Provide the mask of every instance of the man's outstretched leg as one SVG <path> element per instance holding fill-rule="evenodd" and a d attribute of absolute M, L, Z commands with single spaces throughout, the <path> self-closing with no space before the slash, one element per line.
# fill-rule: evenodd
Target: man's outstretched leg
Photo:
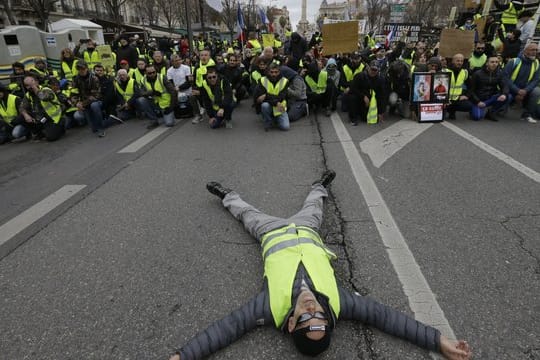
<path fill-rule="evenodd" d="M 207 187 L 209 192 L 221 198 L 223 204 L 235 218 L 242 222 L 246 230 L 259 241 L 264 234 L 275 229 L 288 225 L 287 220 L 280 218 L 267 215 L 241 199 L 238 193 L 230 189 L 224 187 L 220 184 L 216 182 L 208 182 Z"/>
<path fill-rule="evenodd" d="M 312 189 L 304 202 L 302 209 L 297 213 L 288 219 L 288 222 L 302 226 L 306 226 L 318 231 L 322 223 L 323 215 L 323 201 L 328 195 L 327 188 L 334 179 L 337 174 L 332 170 L 326 170 L 319 180 L 315 181 L 312 185 Z"/>

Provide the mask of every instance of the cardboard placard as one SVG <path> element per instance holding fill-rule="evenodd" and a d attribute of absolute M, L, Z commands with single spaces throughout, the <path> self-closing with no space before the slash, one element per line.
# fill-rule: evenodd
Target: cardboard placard
<path fill-rule="evenodd" d="M 112 51 L 110 45 L 97 45 L 96 50 L 99 54 L 101 58 L 101 63 L 105 69 L 110 70 L 114 69 L 115 64 L 115 60 L 112 55 Z"/>
<path fill-rule="evenodd" d="M 474 20 L 474 22 L 476 26 L 476 30 L 478 33 L 480 38 L 482 38 L 484 33 L 484 30 L 486 22 L 486 18 L 484 17 Z"/>
<path fill-rule="evenodd" d="M 441 33 L 439 51 L 439 55 L 450 58 L 454 55 L 459 53 L 464 55 L 468 59 L 474 48 L 475 31 L 470 30 L 450 29 L 443 29 Z"/>
<path fill-rule="evenodd" d="M 262 34 L 263 46 L 264 47 L 274 47 L 274 34 Z"/>
<path fill-rule="evenodd" d="M 350 53 L 358 50 L 359 35 L 358 32 L 358 21 L 349 21 L 347 22 L 329 24 L 324 24 L 322 28 L 323 44 L 323 49 L 324 55 L 332 55 L 340 53 Z"/>

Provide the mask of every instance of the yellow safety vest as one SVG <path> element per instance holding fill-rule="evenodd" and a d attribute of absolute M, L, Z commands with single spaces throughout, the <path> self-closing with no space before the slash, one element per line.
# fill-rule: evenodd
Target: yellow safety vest
<path fill-rule="evenodd" d="M 367 123 L 370 124 L 376 124 L 378 120 L 378 111 L 376 98 L 376 94 L 374 90 L 370 90 L 371 94 L 371 95 L 367 116 Z"/>
<path fill-rule="evenodd" d="M 130 78 L 124 91 L 118 82 L 119 81 L 115 81 L 114 84 L 117 91 L 122 97 L 126 103 L 127 102 L 131 100 L 131 99 L 134 95 L 135 79 L 131 78 Z"/>
<path fill-rule="evenodd" d="M 513 3 L 509 2 L 509 7 L 501 13 L 501 23 L 511 25 L 516 25 L 518 21 L 518 12 Z"/>
<path fill-rule="evenodd" d="M 415 55 L 415 51 L 412 51 L 410 55 L 410 58 L 402 58 L 402 60 L 406 63 L 411 66 Z"/>
<path fill-rule="evenodd" d="M 6 105 L 6 107 L 3 106 L 1 101 L 0 104 L 0 116 L 3 121 L 8 124 L 11 125 L 12 121 L 18 116 L 18 110 L 16 106 L 16 101 L 18 97 L 12 94 L 8 94 Z"/>
<path fill-rule="evenodd" d="M 282 42 L 278 40 L 275 39 L 274 42 L 274 47 L 277 48 L 281 48 L 282 44 Z"/>
<path fill-rule="evenodd" d="M 336 280 L 330 260 L 338 259 L 336 255 L 326 247 L 318 234 L 310 228 L 293 224 L 266 233 L 262 238 L 262 254 L 264 261 L 264 275 L 268 282 L 270 307 L 276 328 L 280 328 L 284 321 L 287 314 L 293 306 L 292 301 L 292 290 L 298 266 L 302 263 L 314 285 L 316 290 L 328 297 L 331 310 L 336 318 L 340 314 L 340 299 Z"/>
<path fill-rule="evenodd" d="M 468 71 L 465 69 L 461 69 L 456 79 L 453 71 L 449 70 L 449 71 L 451 75 L 451 85 L 449 95 L 451 101 L 455 101 L 458 100 L 461 95 L 463 91 L 465 81 L 468 79 Z"/>
<path fill-rule="evenodd" d="M 64 73 L 64 78 L 70 81 L 72 81 L 74 76 L 78 73 L 77 70 L 76 66 L 78 62 L 77 58 L 73 62 L 71 68 L 64 60 L 61 65 L 63 73 Z"/>
<path fill-rule="evenodd" d="M 469 59 L 469 64 L 471 68 L 480 68 L 484 66 L 487 60 L 487 56 L 486 54 L 482 54 L 482 56 L 478 58 L 472 55 L 471 56 Z"/>
<path fill-rule="evenodd" d="M 345 76 L 346 81 L 349 82 L 353 80 L 354 76 L 360 73 L 364 70 L 365 66 L 363 63 L 360 63 L 358 68 L 353 72 L 353 71 L 348 65 L 344 65 L 343 67 L 343 71 Z"/>
<path fill-rule="evenodd" d="M 248 40 L 249 44 L 251 44 L 252 48 L 256 53 L 260 53 L 262 51 L 262 47 L 260 43 L 257 39 L 252 39 L 254 40 Z"/>
<path fill-rule="evenodd" d="M 101 57 L 97 50 L 93 50 L 91 54 L 87 49 L 83 53 L 83 57 L 88 66 L 89 69 L 93 71 L 93 68 L 96 64 L 101 63 Z"/>
<path fill-rule="evenodd" d="M 143 86 L 148 90 L 153 91 L 157 91 L 161 93 L 159 97 L 154 96 L 154 101 L 162 110 L 170 107 L 171 103 L 171 94 L 167 90 L 164 85 L 164 77 L 160 74 L 156 74 L 156 79 L 153 84 L 148 81 L 146 75 L 143 79 Z"/>
<path fill-rule="evenodd" d="M 62 94 L 68 98 L 68 99 L 72 97 L 73 94 L 78 94 L 78 89 L 70 88 L 68 89 L 62 90 Z M 65 109 L 64 112 L 65 113 L 69 113 L 74 112 L 78 110 L 78 108 L 74 106 L 72 106 L 70 107 Z"/>
<path fill-rule="evenodd" d="M 196 82 L 196 86 L 199 87 L 203 86 L 204 76 L 206 75 L 207 71 L 207 67 L 215 66 L 216 65 L 213 59 L 210 59 L 208 63 L 204 65 L 199 63 L 199 67 L 197 67 L 195 76 Z"/>
<path fill-rule="evenodd" d="M 513 60 L 513 64 L 514 68 L 513 72 L 511 76 L 511 80 L 514 81 L 517 79 L 522 63 L 520 58 L 516 58 L 514 59 Z M 531 81 L 539 67 L 539 61 L 537 58 L 532 64 L 530 70 L 528 81 L 529 82 Z"/>
<path fill-rule="evenodd" d="M 44 101 L 40 100 L 40 103 L 48 117 L 56 124 L 60 122 L 62 115 L 62 109 L 59 101 L 56 95 L 51 89 L 44 87 L 40 87 L 40 90 L 47 90 L 54 94 L 54 99 L 49 101 Z M 28 91 L 25 95 L 29 101 L 33 104 L 33 98 Z"/>
<path fill-rule="evenodd" d="M 204 80 L 202 85 L 208 95 L 208 96 L 212 102 L 212 108 L 217 111 L 220 108 L 218 104 L 215 104 L 215 97 L 213 93 L 206 80 Z M 223 96 L 224 95 L 223 92 L 223 81 L 224 80 L 220 79 L 220 85 Z"/>
<path fill-rule="evenodd" d="M 262 74 L 257 70 L 255 70 L 251 73 L 252 83 L 257 84 L 258 84 L 261 78 L 262 78 Z"/>
<path fill-rule="evenodd" d="M 283 77 L 274 85 L 267 77 L 263 77 L 260 81 L 262 86 L 265 88 L 268 94 L 277 96 L 287 86 L 288 80 Z M 279 116 L 284 112 L 279 111 L 278 106 L 273 106 L 273 116 Z M 281 104 L 286 110 L 287 104 L 287 100 L 282 100 Z"/>
<path fill-rule="evenodd" d="M 327 83 L 327 72 L 323 70 L 319 72 L 318 82 L 316 83 L 309 75 L 305 77 L 305 80 L 307 84 L 314 93 L 318 94 L 322 94 L 326 91 Z"/>
<path fill-rule="evenodd" d="M 139 69 L 134 69 L 134 71 L 132 77 L 136 80 L 137 84 L 141 85 L 145 75 L 144 73 L 141 73 Z"/>

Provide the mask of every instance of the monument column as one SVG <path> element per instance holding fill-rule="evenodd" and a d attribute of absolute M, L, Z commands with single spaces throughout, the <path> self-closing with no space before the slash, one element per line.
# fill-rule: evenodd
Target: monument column
<path fill-rule="evenodd" d="M 304 33 L 308 31 L 309 27 L 309 23 L 307 20 L 307 0 L 302 0 L 302 6 L 301 19 L 298 24 L 297 28 L 299 33 L 304 36 Z"/>

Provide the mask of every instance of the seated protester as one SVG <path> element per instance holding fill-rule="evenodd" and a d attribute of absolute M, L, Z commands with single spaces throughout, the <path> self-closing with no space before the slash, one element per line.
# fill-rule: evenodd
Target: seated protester
<path fill-rule="evenodd" d="M 196 64 L 193 72 L 195 79 L 195 86 L 193 87 L 192 94 L 197 97 L 197 99 L 201 105 L 202 105 L 201 94 L 203 83 L 205 79 L 208 67 L 215 67 L 216 65 L 214 60 L 210 56 L 210 50 L 205 48 L 199 52 L 199 60 L 196 62 L 192 62 Z M 204 111 L 204 107 L 205 106 L 200 106 L 200 116 L 196 116 L 191 123 L 194 123 L 202 121 L 202 116 Z"/>
<path fill-rule="evenodd" d="M 448 72 L 450 72 L 451 77 L 449 97 L 450 102 L 447 107 L 448 119 L 452 120 L 456 119 L 455 113 L 458 111 L 463 112 L 470 112 L 472 108 L 472 104 L 469 100 L 466 90 L 469 86 L 469 72 L 463 67 L 464 63 L 464 56 L 461 54 L 455 54 L 452 58 L 450 65 L 448 67 Z"/>
<path fill-rule="evenodd" d="M 86 62 L 81 59 L 77 65 L 78 74 L 73 79 L 72 88 L 74 89 L 72 101 L 78 109 L 74 115 L 75 121 L 81 124 L 89 123 L 92 131 L 99 137 L 104 137 L 106 125 L 103 116 L 100 81 L 98 77 L 90 71 Z"/>
<path fill-rule="evenodd" d="M 306 91 L 307 86 L 304 81 L 303 77 L 290 67 L 286 66 L 281 66 L 280 69 L 282 76 L 288 80 L 287 95 L 287 102 L 289 122 L 293 122 L 298 120 L 308 114 L 307 96 Z"/>
<path fill-rule="evenodd" d="M 532 117 L 536 109 L 536 105 L 540 99 L 540 90 L 537 86 L 540 80 L 539 61 L 536 57 L 538 50 L 538 45 L 535 43 L 530 43 L 525 46 L 522 54 L 518 57 L 508 62 L 504 68 L 504 73 L 510 92 L 509 94 L 510 102 L 514 101 L 523 104 L 523 111 L 521 116 L 522 120 L 526 120 L 530 123 L 535 123 L 538 121 Z"/>
<path fill-rule="evenodd" d="M 12 94 L 17 96 L 21 98 L 24 96 L 24 86 L 23 81 L 26 74 L 25 68 L 23 63 L 18 62 L 12 63 L 12 68 L 13 72 L 10 76 L 10 82 L 7 88 Z"/>
<path fill-rule="evenodd" d="M 143 59 L 138 59 L 137 62 L 137 68 L 133 70 L 131 77 L 134 78 L 138 86 L 140 86 L 144 77 L 146 73 L 145 69 L 147 65 L 147 62 Z"/>
<path fill-rule="evenodd" d="M 165 60 L 161 51 L 154 51 L 152 57 L 152 62 L 151 62 L 158 74 L 160 74 L 166 77 L 166 73 L 169 66 L 168 62 Z"/>
<path fill-rule="evenodd" d="M 237 103 L 246 97 L 247 91 L 243 83 L 243 71 L 240 65 L 240 59 L 234 54 L 229 54 L 227 57 L 227 64 L 221 69 L 220 73 L 231 85 L 233 93 L 233 100 Z"/>
<path fill-rule="evenodd" d="M 259 103 L 265 131 L 272 127 L 274 123 L 277 123 L 279 129 L 284 131 L 289 130 L 290 126 L 287 110 L 287 95 L 288 79 L 282 76 L 278 65 L 271 63 L 268 68 L 268 75 L 263 77 L 260 81 L 254 95 L 257 105 Z"/>
<path fill-rule="evenodd" d="M 35 79 L 37 79 L 40 85 L 47 85 L 50 74 L 47 68 L 47 64 L 45 60 L 45 59 L 38 57 L 34 59 L 34 66 L 30 67 L 28 74 L 33 75 Z"/>
<path fill-rule="evenodd" d="M 263 59 L 268 65 L 271 63 L 276 63 L 274 64 L 280 65 L 280 61 L 277 59 L 273 49 L 271 46 L 266 46 L 263 50 L 260 56 L 259 57 Z"/>
<path fill-rule="evenodd" d="M 146 116 L 150 119 L 150 123 L 146 129 L 152 129 L 158 126 L 161 121 L 169 128 L 175 125 L 174 111 L 177 101 L 176 91 L 173 85 L 164 75 L 158 74 L 153 64 L 146 67 L 146 74 L 143 80 L 140 90 L 140 96 L 135 100 L 139 111 L 144 112 Z"/>
<path fill-rule="evenodd" d="M 104 122 L 106 123 L 105 127 L 112 125 L 113 121 L 118 119 L 115 115 L 112 119 L 107 117 L 110 115 L 114 115 L 116 110 L 117 103 L 117 99 L 115 95 L 114 78 L 106 73 L 104 67 L 100 64 L 94 65 L 94 74 L 99 78 L 102 103 L 102 110 L 106 116 Z"/>
<path fill-rule="evenodd" d="M 486 63 L 487 59 L 486 51 L 486 47 L 485 43 L 481 42 L 477 42 L 475 46 L 474 50 L 468 60 L 468 68 L 471 75 L 475 72 L 483 68 Z"/>
<path fill-rule="evenodd" d="M 188 96 L 188 101 L 194 114 L 200 117 L 200 111 L 198 101 L 192 94 L 192 83 L 194 78 L 191 73 L 191 69 L 188 65 L 182 64 L 182 58 L 177 54 L 173 54 L 171 57 L 171 67 L 167 71 L 167 79 L 172 82 L 177 92 L 178 102 L 180 102 L 182 97 L 186 95 Z M 200 122 L 200 119 L 196 119 L 191 122 L 196 123 Z"/>
<path fill-rule="evenodd" d="M 409 65 L 402 60 L 398 59 L 390 64 L 388 71 L 388 82 L 390 94 L 389 97 L 390 113 L 397 111 L 398 115 L 404 118 L 409 118 L 411 114 L 410 111 L 410 101 L 411 75 Z"/>
<path fill-rule="evenodd" d="M 498 121 L 498 111 L 502 109 L 507 102 L 509 89 L 507 83 L 499 66 L 499 59 L 495 56 L 491 56 L 482 70 L 475 72 L 472 78 L 471 87 L 469 94 L 473 105 L 471 112 L 471 118 L 474 120 L 480 120 L 484 118 L 494 121 Z"/>
<path fill-rule="evenodd" d="M 231 116 L 234 106 L 231 86 L 227 79 L 221 78 L 214 67 L 208 67 L 206 75 L 201 90 L 201 95 L 202 103 L 206 111 L 209 118 L 209 124 L 212 129 L 220 128 L 225 122 L 226 128 L 232 128 Z"/>
<path fill-rule="evenodd" d="M 129 77 L 128 73 L 124 68 L 117 71 L 117 76 L 114 82 L 114 86 L 117 106 L 116 109 L 116 116 L 111 115 L 112 118 L 118 118 L 122 122 L 130 119 L 136 117 L 136 94 L 138 86 L 134 78 Z"/>
<path fill-rule="evenodd" d="M 75 105 L 77 101 L 73 101 L 73 97 L 77 92 L 71 87 L 71 83 L 67 80 L 63 79 L 58 82 L 53 77 L 50 81 L 50 88 L 54 91 L 60 102 L 62 106 L 62 112 L 65 125 L 65 129 L 69 129 L 76 126 L 81 126 L 86 124 L 86 119 L 83 118 L 83 122 L 81 123 L 74 120 L 74 113 L 78 110 Z"/>
<path fill-rule="evenodd" d="M 127 73 L 129 77 L 133 77 L 135 73 L 136 69 L 137 68 L 131 68 L 128 61 L 126 60 L 120 60 L 118 70 L 122 69 L 126 70 Z M 136 59 L 135 64 L 137 64 L 137 60 Z M 144 77 L 144 74 L 143 75 Z"/>
<path fill-rule="evenodd" d="M 349 57 L 349 61 L 342 66 L 341 72 L 339 89 L 343 92 L 342 101 L 342 111 L 347 112 L 349 107 L 349 104 L 353 98 L 350 92 L 350 85 L 355 75 L 363 71 L 366 65 L 361 61 L 361 56 L 357 53 L 352 53 Z"/>
<path fill-rule="evenodd" d="M 79 44 L 76 45 L 74 49 L 74 53 L 76 57 L 82 58 L 87 65 L 88 69 L 92 69 L 96 64 L 101 63 L 101 55 L 96 48 L 97 45 L 95 41 L 91 39 L 80 39 Z M 85 48 L 81 53 L 80 49 L 83 44 L 85 44 Z"/>
<path fill-rule="evenodd" d="M 252 49 L 248 48 L 244 48 L 244 53 L 242 63 L 245 69 L 246 69 L 249 71 L 253 70 L 252 69 L 252 62 L 259 57 L 254 57 L 254 55 Z"/>
<path fill-rule="evenodd" d="M 65 126 L 62 117 L 62 108 L 60 102 L 54 92 L 49 88 L 40 86 L 37 79 L 29 75 L 24 78 L 24 84 L 27 91 L 20 107 L 20 112 L 23 117 L 25 122 L 38 139 L 44 137 L 49 141 L 57 141 L 65 132 Z"/>
<path fill-rule="evenodd" d="M 307 98 L 310 108 L 317 109 L 325 109 L 325 116 L 330 116 L 331 112 L 330 107 L 331 96 L 333 87 L 332 85 L 328 86 L 328 75 L 325 70 L 321 70 L 322 64 L 318 61 L 313 61 L 308 65 L 305 77 L 305 81 L 307 85 Z"/>
<path fill-rule="evenodd" d="M 349 110 L 349 117 L 354 127 L 358 124 L 358 117 L 363 121 L 367 121 L 368 124 L 373 124 L 384 120 L 383 115 L 386 110 L 387 101 L 386 86 L 386 80 L 379 73 L 378 63 L 374 61 L 370 63 L 367 71 L 357 74 L 352 81 L 350 89 L 352 94 L 356 100 L 350 104 L 354 105 Z"/>
<path fill-rule="evenodd" d="M 380 69 L 380 73 L 384 76 L 386 75 L 388 68 L 388 61 L 386 56 L 387 54 L 386 48 L 383 44 L 378 46 L 377 45 L 373 51 L 373 55 L 370 58 L 370 63 L 371 61 L 375 61 L 377 62 Z"/>
<path fill-rule="evenodd" d="M 250 80 L 251 78 L 250 85 L 250 93 L 252 93 L 253 94 L 255 90 L 258 86 L 261 78 L 266 75 L 267 65 L 267 63 L 262 58 L 258 57 L 254 60 L 253 66 L 253 70 L 251 71 Z"/>
<path fill-rule="evenodd" d="M 502 43 L 503 49 L 501 55 L 505 64 L 512 59 L 518 57 L 520 50 L 522 44 L 520 39 L 521 33 L 520 29 L 515 29 L 510 32 L 505 36 L 504 32 L 501 27 L 498 30 L 498 36 Z"/>
<path fill-rule="evenodd" d="M 30 132 L 26 126 L 22 117 L 19 113 L 19 109 L 22 101 L 19 97 L 10 93 L 7 87 L 0 83 L 0 145 L 10 141 L 27 135 L 29 137 L 31 136 Z"/>
<path fill-rule="evenodd" d="M 72 82 L 74 76 L 77 74 L 77 70 L 76 65 L 78 61 L 74 56 L 73 51 L 69 48 L 64 48 L 61 52 L 61 59 L 60 57 L 61 64 L 60 73 L 59 75 L 61 79 L 65 79 Z"/>
<path fill-rule="evenodd" d="M 329 88 L 331 86 L 330 97 L 331 97 L 330 102 L 330 110 L 335 111 L 337 107 L 337 100 L 339 93 L 340 73 L 337 68 L 337 63 L 334 58 L 330 58 L 327 63 L 325 69 L 328 75 L 327 83 Z"/>

